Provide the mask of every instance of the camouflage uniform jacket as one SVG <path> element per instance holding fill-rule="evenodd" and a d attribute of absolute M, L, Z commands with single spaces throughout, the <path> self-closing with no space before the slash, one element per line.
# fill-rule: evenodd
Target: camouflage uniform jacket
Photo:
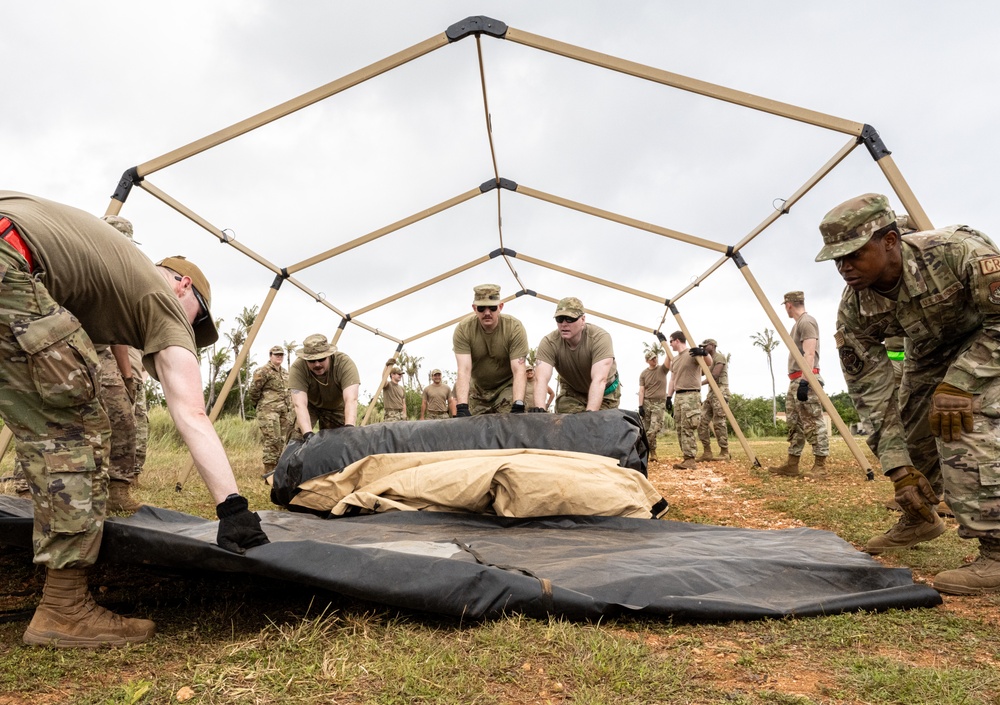
<path fill-rule="evenodd" d="M 269 362 L 255 370 L 249 389 L 249 397 L 251 404 L 257 408 L 258 413 L 267 411 L 276 412 L 289 412 L 292 408 L 290 394 L 287 383 L 287 372 L 281 367 L 276 368 Z"/>
<path fill-rule="evenodd" d="M 895 393 L 892 366 L 881 341 L 890 336 L 907 336 L 910 346 L 904 369 L 918 371 L 923 367 L 946 366 L 945 382 L 978 395 L 1000 375 L 1000 249 L 985 235 L 961 225 L 902 236 L 901 250 L 903 273 L 895 301 L 869 289 L 858 292 L 846 287 L 839 308 L 835 339 L 848 388 L 862 419 L 870 421 L 874 430 L 867 440 L 886 472 L 911 463 Z"/>

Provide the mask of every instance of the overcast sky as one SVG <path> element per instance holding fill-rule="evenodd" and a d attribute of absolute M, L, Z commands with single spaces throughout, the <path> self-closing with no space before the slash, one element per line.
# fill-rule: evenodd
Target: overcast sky
<path fill-rule="evenodd" d="M 520 30 L 875 127 L 934 225 L 964 223 L 998 237 L 1000 216 L 994 202 L 998 148 L 1000 57 L 996 47 L 1000 5 L 994 2 L 627 2 L 449 1 L 419 2 L 72 2 L 3 3 L 5 107 L 0 116 L 4 187 L 58 200 L 102 215 L 121 172 L 424 41 L 470 15 L 487 15 Z M 846 135 L 727 104 L 490 37 L 481 45 L 499 175 L 527 187 L 728 245 L 741 240 L 825 164 L 849 139 Z M 149 181 L 277 266 L 288 266 L 457 196 L 493 177 L 475 38 L 467 38 L 200 155 L 150 175 Z M 671 299 L 720 257 L 716 253 L 502 190 L 503 243 L 515 251 Z M 491 192 L 295 275 L 341 311 L 354 311 L 499 248 L 496 192 Z M 833 343 L 834 321 L 842 284 L 832 264 L 812 262 L 821 244 L 816 225 L 829 208 L 862 192 L 892 192 L 879 167 L 861 146 L 798 204 L 742 251 L 750 269 L 779 313 L 782 293 L 802 288 L 821 329 L 821 367 L 830 393 L 845 389 Z M 151 259 L 184 253 L 201 265 L 213 285 L 213 313 L 228 331 L 242 307 L 262 304 L 274 275 L 136 187 L 122 209 Z M 728 263 L 676 305 L 695 338 L 715 337 L 731 357 L 730 388 L 746 397 L 771 395 L 766 359 L 749 337 L 771 325 L 736 266 Z M 405 340 L 468 311 L 474 284 L 495 282 L 510 296 L 520 287 L 500 258 L 359 317 L 367 324 Z M 524 286 L 554 298 L 575 294 L 588 308 L 656 329 L 665 306 L 514 259 Z M 281 288 L 252 351 L 261 364 L 269 346 L 320 332 L 332 336 L 341 320 L 334 313 L 288 284 Z M 654 336 L 590 315 L 587 319 L 611 332 L 622 377 L 624 407 L 635 408 L 643 344 Z M 362 371 L 362 400 L 373 392 L 393 343 L 349 324 L 339 342 Z M 553 304 L 524 296 L 504 309 L 524 322 L 532 347 L 553 328 Z M 424 369 L 455 370 L 450 328 L 407 344 L 407 352 L 425 359 Z M 783 393 L 786 349 L 776 351 L 777 392 Z M 678 328 L 669 313 L 662 332 Z"/>

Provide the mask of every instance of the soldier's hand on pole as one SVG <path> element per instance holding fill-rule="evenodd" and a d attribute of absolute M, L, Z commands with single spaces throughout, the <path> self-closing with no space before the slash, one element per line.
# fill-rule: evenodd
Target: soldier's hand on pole
<path fill-rule="evenodd" d="M 397 362 L 395 358 L 390 358 L 386 361 L 385 366 L 389 367 L 393 366 L 397 364 Z"/>
<path fill-rule="evenodd" d="M 250 512 L 248 508 L 248 501 L 243 497 L 237 494 L 232 494 L 227 497 L 225 501 L 216 506 L 217 515 L 220 521 L 217 536 L 217 544 L 225 550 L 242 555 L 247 549 L 270 543 L 269 539 L 261 528 L 260 516 L 255 512 Z"/>
<path fill-rule="evenodd" d="M 808 400 L 809 385 L 807 380 L 801 379 L 798 386 L 796 394 L 796 399 L 801 402 L 804 402 Z"/>
<path fill-rule="evenodd" d="M 929 416 L 930 428 L 933 435 L 941 437 L 945 441 L 957 441 L 961 437 L 963 429 L 966 433 L 970 433 L 974 430 L 972 403 L 973 399 L 973 394 L 947 383 L 942 382 L 936 388 L 932 398 L 932 406 Z"/>
<path fill-rule="evenodd" d="M 905 474 L 897 476 L 893 480 L 895 491 L 894 499 L 904 513 L 915 519 L 921 519 L 932 524 L 935 520 L 934 510 L 939 500 L 925 476 L 912 466 L 904 466 L 893 471 L 892 475 L 897 475 L 898 471 L 905 471 Z"/>
<path fill-rule="evenodd" d="M 702 357 L 707 356 L 707 351 L 702 347 L 693 347 L 689 349 L 689 355 L 693 357 Z"/>

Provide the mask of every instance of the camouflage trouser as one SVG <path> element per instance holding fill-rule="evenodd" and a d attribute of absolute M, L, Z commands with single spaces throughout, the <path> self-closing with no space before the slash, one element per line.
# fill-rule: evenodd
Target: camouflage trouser
<path fill-rule="evenodd" d="M 86 566 L 95 563 L 101 542 L 107 494 L 110 429 L 108 418 L 97 398 L 101 366 L 92 344 L 76 318 L 55 303 L 43 285 L 30 277 L 23 259 L 6 242 L 0 241 L 0 415 L 14 434 L 34 503 L 33 545 L 36 562 L 55 569 Z"/>
<path fill-rule="evenodd" d="M 384 413 L 384 422 L 395 422 L 407 420 L 405 409 L 396 409 L 392 410 L 386 409 Z"/>
<path fill-rule="evenodd" d="M 578 393 L 561 384 L 559 395 L 556 400 L 555 405 L 555 413 L 580 413 L 586 411 L 587 403 L 587 396 Z M 604 396 L 599 410 L 619 408 L 620 399 L 621 393 L 619 385 L 613 392 Z"/>
<path fill-rule="evenodd" d="M 319 430 L 338 428 L 345 426 L 345 417 L 343 411 L 322 410 L 309 406 L 309 410 L 311 427 L 316 427 L 318 422 Z"/>
<path fill-rule="evenodd" d="M 920 368 L 907 364 L 899 392 L 901 421 L 907 430 L 907 446 L 914 466 L 927 477 L 932 486 L 951 508 L 959 525 L 958 534 L 961 538 L 1000 537 L 1000 428 L 1000 379 L 994 379 L 973 402 L 973 433 L 963 433 L 958 440 L 946 442 L 931 435 L 928 418 L 934 389 L 944 378 L 949 365 L 926 365 Z"/>
<path fill-rule="evenodd" d="M 728 434 L 727 421 L 722 403 L 713 391 L 709 390 L 708 396 L 701 405 L 701 418 L 698 428 L 698 437 L 704 449 L 710 451 L 710 430 L 715 436 L 722 454 L 728 454 Z M 729 394 L 723 389 L 723 398 L 728 405 Z"/>
<path fill-rule="evenodd" d="M 474 387 L 470 389 L 469 400 L 469 408 L 472 416 L 488 414 L 509 413 L 512 407 L 513 399 L 513 389 L 511 383 L 495 394 L 487 395 Z"/>
<path fill-rule="evenodd" d="M 446 419 L 451 418 L 449 412 L 437 412 L 425 411 L 425 420 L 442 419 Z"/>
<path fill-rule="evenodd" d="M 110 479 L 133 482 L 136 474 L 135 465 L 136 428 L 133 410 L 134 406 L 127 393 L 125 383 L 115 358 L 108 347 L 99 354 L 101 365 L 101 379 L 100 400 L 108 416 L 111 427 L 110 461 L 108 470 Z"/>
<path fill-rule="evenodd" d="M 676 392 L 674 396 L 674 419 L 677 431 L 679 443 L 682 454 L 685 459 L 694 458 L 697 453 L 697 444 L 696 435 L 700 420 L 701 412 L 701 401 L 699 392 Z"/>
<path fill-rule="evenodd" d="M 145 462 L 147 449 L 149 425 L 148 418 L 148 410 L 145 392 L 145 388 L 140 379 L 133 411 L 136 428 L 135 461 L 135 475 L 138 476 L 141 472 Z"/>
<path fill-rule="evenodd" d="M 277 463 L 286 445 L 294 423 L 294 415 L 288 410 L 276 410 L 258 409 L 256 419 L 262 438 L 262 463 L 267 466 L 273 466 Z"/>
<path fill-rule="evenodd" d="M 646 433 L 650 455 L 655 455 L 657 446 L 657 437 L 663 425 L 665 410 L 665 400 L 655 401 L 645 400 L 643 405 L 644 407 L 644 413 L 642 420 Z"/>
<path fill-rule="evenodd" d="M 788 454 L 794 456 L 802 456 L 806 442 L 810 443 L 814 456 L 829 456 L 829 440 L 823 416 L 823 408 L 814 391 L 810 388 L 806 402 L 799 402 L 796 397 L 799 385 L 799 379 L 791 380 L 786 396 L 786 418 L 789 445 Z"/>

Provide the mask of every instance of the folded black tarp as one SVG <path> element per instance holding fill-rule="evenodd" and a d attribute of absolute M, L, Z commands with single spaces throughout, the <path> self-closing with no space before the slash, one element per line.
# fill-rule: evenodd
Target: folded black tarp
<path fill-rule="evenodd" d="M 596 412 L 575 414 L 502 414 L 439 420 L 384 423 L 357 428 L 349 427 L 321 431 L 306 444 L 291 442 L 283 453 L 274 472 L 271 499 L 275 504 L 286 506 L 295 495 L 300 482 L 333 472 L 338 472 L 357 460 L 376 454 L 389 453 L 526 448 L 575 451 L 613 458 L 622 466 L 646 474 L 648 444 L 638 414 L 633 411 L 613 409 Z"/>
<path fill-rule="evenodd" d="M 100 560 L 259 575 L 286 580 L 392 606 L 469 619 L 495 618 L 505 613 L 590 619 L 623 614 L 640 614 L 694 621 L 825 615 L 851 611 L 937 606 L 942 600 L 933 588 L 913 583 L 909 570 L 886 568 L 829 532 L 811 529 L 753 530 L 653 520 L 598 517 L 562 517 L 527 519 L 420 512 L 401 512 L 330 520 L 282 511 L 260 512 L 271 544 L 249 550 L 244 557 L 229 553 L 213 545 L 218 523 L 164 509 L 145 507 L 132 517 L 107 519 Z M 0 542 L 30 547 L 31 502 L 0 496 Z"/>

